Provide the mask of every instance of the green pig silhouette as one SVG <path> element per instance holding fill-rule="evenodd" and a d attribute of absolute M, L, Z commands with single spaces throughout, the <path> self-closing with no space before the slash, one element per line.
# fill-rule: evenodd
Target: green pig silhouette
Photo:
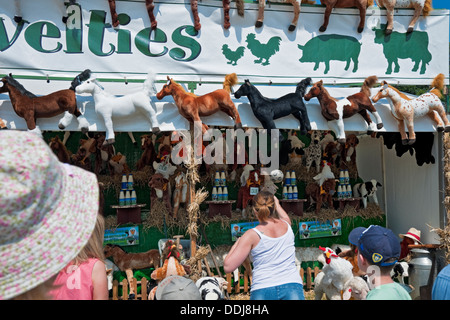
<path fill-rule="evenodd" d="M 414 72 L 418 71 L 420 63 L 421 63 L 420 75 L 425 73 L 427 64 L 432 60 L 432 56 L 428 49 L 429 39 L 428 34 L 423 31 L 414 31 L 411 33 L 402 33 L 394 31 L 389 35 L 385 37 L 385 30 L 386 24 L 382 24 L 379 28 L 375 27 L 371 30 L 375 31 L 375 38 L 374 43 L 383 45 L 383 53 L 388 63 L 388 67 L 385 73 L 390 75 L 392 72 L 392 66 L 394 63 L 394 73 L 398 73 L 400 70 L 400 66 L 398 63 L 398 59 L 410 59 L 414 62 L 414 66 L 412 70 Z"/>
<path fill-rule="evenodd" d="M 334 60 L 339 61 L 346 61 L 345 71 L 349 70 L 351 60 L 354 66 L 352 72 L 355 73 L 358 69 L 358 61 L 361 49 L 361 43 L 356 38 L 348 36 L 333 34 L 328 34 L 326 35 L 321 35 L 313 38 L 303 45 L 298 44 L 298 48 L 303 51 L 302 57 L 298 60 L 303 63 L 315 63 L 314 71 L 318 69 L 321 62 L 325 62 L 325 68 L 324 73 L 327 74 L 330 69 L 330 61 Z"/>

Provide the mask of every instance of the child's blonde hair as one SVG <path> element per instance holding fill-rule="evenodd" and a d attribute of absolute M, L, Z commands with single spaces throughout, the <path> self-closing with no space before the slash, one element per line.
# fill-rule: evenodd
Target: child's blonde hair
<path fill-rule="evenodd" d="M 100 214 L 98 214 L 96 224 L 91 236 L 87 243 L 74 260 L 73 263 L 74 265 L 78 265 L 90 258 L 96 258 L 102 261 L 106 260 L 105 259 L 103 247 L 104 234 L 105 230 L 105 222 L 103 216 Z"/>

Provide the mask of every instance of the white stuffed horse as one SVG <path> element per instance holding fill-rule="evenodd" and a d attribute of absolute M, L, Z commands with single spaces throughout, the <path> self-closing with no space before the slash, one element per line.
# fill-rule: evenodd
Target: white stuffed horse
<path fill-rule="evenodd" d="M 151 123 L 153 133 L 159 133 L 159 124 L 156 115 L 156 108 L 154 104 L 151 100 L 150 96 L 156 94 L 156 89 L 154 85 L 155 75 L 151 72 L 149 72 L 141 90 L 137 92 L 118 97 L 103 90 L 103 89 L 97 81 L 95 77 L 90 78 L 76 87 L 76 93 L 91 93 L 94 99 L 96 113 L 104 119 L 106 130 L 106 139 L 104 144 L 113 144 L 115 141 L 115 136 L 113 126 L 112 117 L 126 117 L 139 111 L 147 117 Z"/>

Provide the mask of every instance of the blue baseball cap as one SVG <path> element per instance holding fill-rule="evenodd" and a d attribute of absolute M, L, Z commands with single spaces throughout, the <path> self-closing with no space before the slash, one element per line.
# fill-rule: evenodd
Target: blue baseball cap
<path fill-rule="evenodd" d="M 356 227 L 358 228 L 354 228 L 349 234 L 348 239 L 349 243 L 356 246 L 358 245 L 358 241 L 363 231 L 367 230 L 366 229 L 365 227 Z"/>
<path fill-rule="evenodd" d="M 394 233 L 389 229 L 376 225 L 372 225 L 364 230 L 358 230 L 359 235 L 357 244 L 359 252 L 369 261 L 373 264 L 380 266 L 387 266 L 394 265 L 397 261 L 400 255 L 401 250 L 400 241 Z"/>

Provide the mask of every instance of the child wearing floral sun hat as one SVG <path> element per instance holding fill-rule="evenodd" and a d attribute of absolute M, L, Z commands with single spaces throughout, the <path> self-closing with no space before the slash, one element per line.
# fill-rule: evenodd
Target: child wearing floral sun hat
<path fill-rule="evenodd" d="M 3 153 L 0 157 L 0 300 L 7 299 L 34 298 L 33 293 L 44 287 L 44 293 L 52 284 L 56 274 L 75 258 L 88 241 L 96 223 L 99 205 L 99 189 L 97 179 L 94 174 L 77 167 L 61 163 L 42 139 L 34 134 L 15 130 L 2 130 L 0 134 L 0 149 Z M 42 299 L 50 296 L 38 296 Z"/>

